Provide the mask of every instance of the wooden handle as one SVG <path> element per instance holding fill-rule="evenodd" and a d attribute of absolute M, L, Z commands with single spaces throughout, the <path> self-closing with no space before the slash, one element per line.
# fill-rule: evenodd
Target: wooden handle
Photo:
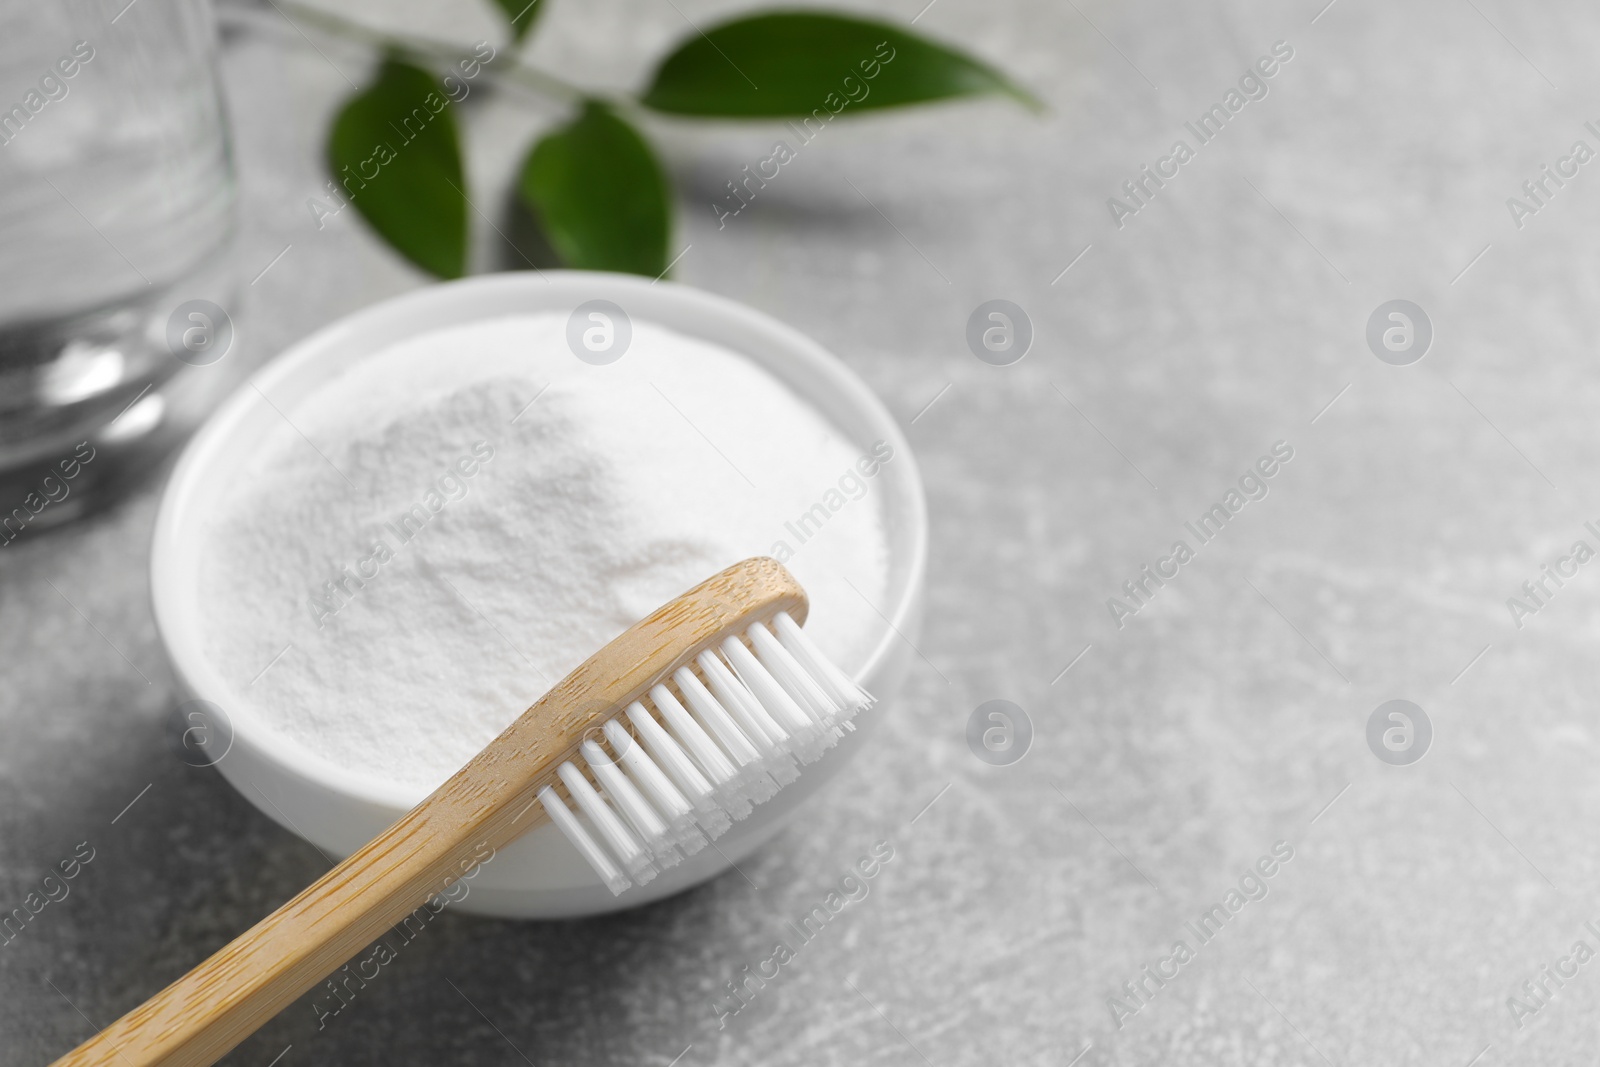
<path fill-rule="evenodd" d="M 535 796 L 590 730 L 713 643 L 786 610 L 803 623 L 808 604 L 803 589 L 777 561 L 760 556 L 729 568 L 643 619 L 574 670 L 441 787 L 383 833 L 196 968 L 56 1062 L 54 1067 L 90 1065 L 198 1067 L 208 1066 L 389 928 L 506 844 L 547 817 Z"/>

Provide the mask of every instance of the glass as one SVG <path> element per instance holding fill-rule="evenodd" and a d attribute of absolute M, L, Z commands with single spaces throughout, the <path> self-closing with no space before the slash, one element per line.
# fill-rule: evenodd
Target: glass
<path fill-rule="evenodd" d="M 110 500 L 152 470 L 236 378 L 215 365 L 232 343 L 232 277 L 228 262 L 234 226 L 232 165 L 216 73 L 216 29 L 207 0 L 9 0 L 0 7 L 0 548 L 22 533 L 57 524 Z"/>

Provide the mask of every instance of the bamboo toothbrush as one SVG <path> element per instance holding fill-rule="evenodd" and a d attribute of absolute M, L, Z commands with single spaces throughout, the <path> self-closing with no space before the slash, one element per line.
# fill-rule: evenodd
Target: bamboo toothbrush
<path fill-rule="evenodd" d="M 643 882 L 724 831 L 834 743 L 873 699 L 821 654 L 800 628 L 809 606 L 803 589 L 777 561 L 759 556 L 734 565 L 662 607 L 617 637 L 555 686 L 447 782 L 383 833 L 193 970 L 62 1058 L 54 1066 L 204 1067 L 220 1057 L 403 917 L 452 884 L 486 857 L 548 817 L 569 838 L 614 893 Z"/>

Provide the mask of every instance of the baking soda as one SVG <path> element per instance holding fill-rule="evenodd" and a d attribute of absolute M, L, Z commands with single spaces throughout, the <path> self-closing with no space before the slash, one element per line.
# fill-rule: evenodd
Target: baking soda
<path fill-rule="evenodd" d="M 782 558 L 811 596 L 810 635 L 847 670 L 861 666 L 881 633 L 888 568 L 882 509 L 874 480 L 895 454 L 883 441 L 861 448 L 767 372 L 728 350 L 640 321 L 624 358 L 606 367 L 582 363 L 566 347 L 564 314 L 505 317 L 420 335 L 354 365 L 284 416 L 214 516 L 199 566 L 208 656 L 255 716 L 298 745 L 345 770 L 426 791 L 443 782 L 558 680 L 643 615 L 741 558 L 765 554 Z"/>

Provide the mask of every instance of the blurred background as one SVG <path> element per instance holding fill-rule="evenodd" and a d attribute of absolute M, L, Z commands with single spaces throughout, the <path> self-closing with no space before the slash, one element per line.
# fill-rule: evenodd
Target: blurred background
<path fill-rule="evenodd" d="M 924 470 L 933 522 L 928 616 L 908 688 L 869 751 L 799 820 L 741 868 L 672 901 L 573 923 L 505 923 L 449 914 L 325 1028 L 298 1004 L 231 1053 L 226 1063 L 940 1064 L 1593 1063 L 1600 1054 L 1594 967 L 1551 981 L 1596 918 L 1598 587 L 1584 570 L 1522 618 L 1508 605 L 1600 517 L 1594 345 L 1600 188 L 1575 143 L 1600 151 L 1593 9 L 1484 0 L 1213 3 L 838 3 L 977 55 L 1044 103 L 1041 113 L 992 95 L 836 122 L 725 226 L 711 206 L 743 167 L 769 155 L 782 123 L 643 120 L 675 188 L 672 277 L 776 315 L 841 356 L 902 420 Z M 81 85 L 34 116 L 74 122 L 96 64 L 128 63 L 121 113 L 83 132 L 104 154 L 32 161 L 58 186 L 1 189 L 0 402 L 10 501 L 40 482 L 34 462 L 93 424 L 107 458 L 0 553 L 0 911 L 22 901 L 79 841 L 95 850 L 70 892 L 0 950 L 0 1061 L 46 1063 L 140 1001 L 326 870 L 327 861 L 182 756 L 172 683 L 150 617 L 145 561 L 165 457 L 198 415 L 274 353 L 338 316 L 431 280 L 349 210 L 318 220 L 328 125 L 379 60 L 371 44 L 322 29 L 298 6 L 117 0 Z M 686 0 L 549 2 L 521 51 L 528 64 L 595 90 L 634 91 L 673 44 L 747 5 Z M 530 138 L 570 118 L 570 105 L 483 79 L 456 111 L 472 203 L 471 271 L 522 265 L 496 225 Z M 736 1017 L 720 1020 L 712 1004 L 879 841 L 895 850 L 873 887 Z M 513 49 L 501 11 L 462 0 L 324 6 L 375 31 Z M 1247 507 L 1135 615 L 1125 588 L 1281 441 L 1294 454 Z M 164 210 L 99 233 L 93 205 L 136 199 L 140 124 L 192 133 Z M 1035 733 L 1025 760 L 993 767 L 968 750 L 968 716 L 991 698 L 1025 708 Z M 968 348 L 968 316 L 994 298 L 1017 304 L 1034 330 L 1026 359 L 996 367 Z M 1202 945 L 1185 931 L 1281 843 L 1292 853 L 1220 934 Z M 175 361 L 166 329 L 189 299 L 223 311 L 229 343 Z M 0 35 L 0 106 L 11 108 L 44 73 L 18 32 Z M 1215 136 L 1190 132 L 1267 55 L 1279 64 Z M 1376 709 L 1409 700 L 1413 757 L 1369 738 Z M 1130 189 L 1182 139 L 1194 150 L 1172 176 Z M 1394 300 L 1427 344 L 1381 342 Z M 1180 937 L 1198 950 L 1173 976 L 1166 962 Z M 39 18 L 14 0 L 0 22 Z"/>

